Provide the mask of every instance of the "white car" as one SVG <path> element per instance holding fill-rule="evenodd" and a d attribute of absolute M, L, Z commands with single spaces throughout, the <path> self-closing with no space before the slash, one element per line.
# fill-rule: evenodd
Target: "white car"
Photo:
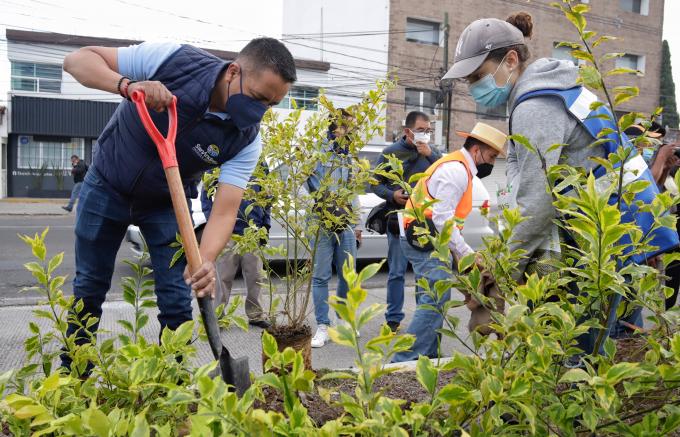
<path fill-rule="evenodd" d="M 473 184 L 473 197 L 472 204 L 473 208 L 466 220 L 463 234 L 467 243 L 474 249 L 482 248 L 482 237 L 493 234 L 488 219 L 481 214 L 481 208 L 489 203 L 490 196 L 487 190 L 479 178 L 474 177 Z M 387 258 L 387 236 L 365 230 L 362 235 L 362 244 L 357 253 L 358 259 L 371 260 Z M 131 245 L 132 252 L 137 255 L 141 254 L 144 244 L 143 236 L 137 226 L 131 225 L 127 230 L 126 239 Z M 381 198 L 372 193 L 368 193 L 359 196 L 361 211 L 362 223 L 366 223 L 366 219 L 372 208 L 382 202 Z M 201 205 L 200 198 L 193 198 L 191 202 L 193 221 L 197 232 L 201 231 L 206 222 Z M 284 230 L 276 221 L 272 220 L 269 244 L 276 247 L 286 244 L 286 234 Z M 383 146 L 365 146 L 360 153 L 360 157 L 368 159 L 372 163 L 376 163 L 382 151 Z"/>

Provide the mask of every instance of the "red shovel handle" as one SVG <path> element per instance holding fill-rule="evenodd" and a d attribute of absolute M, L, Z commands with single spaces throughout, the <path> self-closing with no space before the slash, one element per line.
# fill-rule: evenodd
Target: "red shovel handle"
<path fill-rule="evenodd" d="M 145 95 L 143 91 L 133 91 L 131 97 L 137 108 L 141 120 L 146 130 L 156 145 L 166 176 L 174 210 L 188 263 L 190 272 L 196 272 L 200 267 L 202 262 L 186 198 L 176 157 L 175 141 L 177 129 L 176 97 L 174 95 L 172 102 L 168 107 L 169 123 L 167 138 L 161 135 L 150 116 L 145 103 Z"/>
<path fill-rule="evenodd" d="M 175 142 L 177 130 L 177 116 L 176 103 L 177 99 L 174 95 L 171 103 L 168 107 L 169 124 L 167 137 L 163 137 L 155 125 L 149 114 L 145 101 L 145 95 L 144 91 L 138 90 L 132 91 L 131 98 L 137 108 L 141 121 L 147 132 L 155 143 L 163 165 L 164 169 L 178 166 L 176 157 Z"/>

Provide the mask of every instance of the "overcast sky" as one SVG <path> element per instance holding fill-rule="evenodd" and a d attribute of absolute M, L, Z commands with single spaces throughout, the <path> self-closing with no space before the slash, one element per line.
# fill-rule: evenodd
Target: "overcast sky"
<path fill-rule="evenodd" d="M 248 0 L 244 1 L 226 0 L 217 1 L 213 0 L 104 0 L 0 0 L 0 39 L 5 40 L 5 27 L 86 35 L 115 37 L 145 40 L 180 40 L 207 47 L 216 47 L 238 51 L 249 39 L 259 35 L 281 37 L 282 0 Z M 665 23 L 663 37 L 669 41 L 672 57 L 674 78 L 676 85 L 676 96 L 680 93 L 680 0 L 665 0 Z M 6 65 L 6 52 L 0 50 L 0 65 Z"/>

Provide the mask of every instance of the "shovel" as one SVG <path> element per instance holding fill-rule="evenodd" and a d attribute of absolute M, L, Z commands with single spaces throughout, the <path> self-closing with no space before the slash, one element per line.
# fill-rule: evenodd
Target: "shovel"
<path fill-rule="evenodd" d="M 168 107 L 169 124 L 167 138 L 161 135 L 150 116 L 145 103 L 145 94 L 140 91 L 134 91 L 131 97 L 136 106 L 143 125 L 155 144 L 161 159 L 170 191 L 173 206 L 190 272 L 194 272 L 200 268 L 202 261 L 181 178 L 176 157 L 175 141 L 177 130 L 176 96 Z M 205 329 L 214 358 L 218 360 L 222 379 L 228 384 L 234 386 L 238 394 L 242 395 L 250 385 L 250 378 L 248 358 L 244 357 L 234 359 L 227 348 L 222 344 L 218 324 L 210 297 L 197 297 L 198 302 Z"/>

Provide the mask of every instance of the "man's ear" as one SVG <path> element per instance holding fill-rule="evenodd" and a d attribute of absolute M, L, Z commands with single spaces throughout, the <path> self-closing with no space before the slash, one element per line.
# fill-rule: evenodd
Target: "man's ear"
<path fill-rule="evenodd" d="M 240 73 L 241 69 L 240 65 L 234 62 L 232 62 L 228 67 L 226 71 L 226 79 L 229 81 L 233 80 L 236 76 Z"/>

